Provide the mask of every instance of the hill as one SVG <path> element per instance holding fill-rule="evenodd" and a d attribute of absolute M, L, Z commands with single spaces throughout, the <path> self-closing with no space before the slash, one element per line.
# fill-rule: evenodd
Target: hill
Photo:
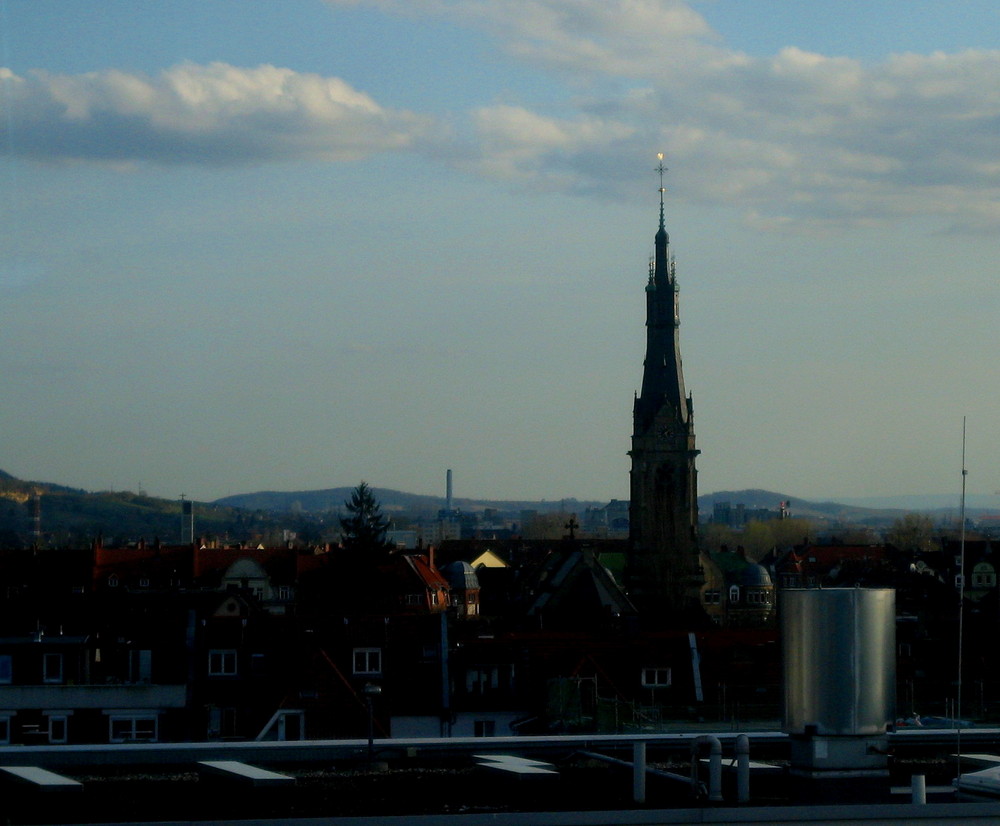
<path fill-rule="evenodd" d="M 40 524 L 44 543 L 50 546 L 80 546 L 100 535 L 109 543 L 159 539 L 170 544 L 181 541 L 181 502 L 129 492 L 92 492 L 51 483 L 20 480 L 0 469 L 0 547 L 26 547 L 33 541 L 35 497 L 40 496 Z M 194 503 L 196 536 L 226 536 L 229 540 L 280 543 L 287 529 L 310 541 L 319 541 L 336 527 L 336 518 L 354 487 L 337 487 L 320 490 L 283 492 L 264 491 L 228 496 L 210 503 Z M 875 527 L 886 526 L 907 512 L 928 513 L 941 526 L 954 522 L 958 507 L 947 498 L 899 498 L 894 500 L 911 506 L 881 507 L 867 505 L 863 499 L 846 502 L 812 502 L 786 494 L 760 489 L 717 491 L 698 498 L 702 521 L 710 520 L 716 502 L 776 512 L 781 501 L 788 502 L 791 516 L 813 520 L 833 528 L 853 525 Z M 465 513 L 480 513 L 489 508 L 516 518 L 524 509 L 545 512 L 566 511 L 581 515 L 588 508 L 598 508 L 608 503 L 570 498 L 559 500 L 497 500 L 454 498 L 452 506 Z M 378 487 L 374 492 L 386 513 L 417 517 L 434 515 L 446 505 L 445 497 L 414 494 Z M 969 519 L 998 518 L 1000 510 L 978 505 L 966 507 Z M 945 507 L 922 506 L 937 501 L 946 503 Z"/>
<path fill-rule="evenodd" d="M 928 514 L 937 524 L 945 524 L 958 519 L 959 506 L 958 497 L 942 496 L 907 496 L 872 498 L 846 498 L 840 501 L 828 501 L 816 502 L 797 498 L 787 494 L 758 489 L 748 489 L 736 491 L 719 491 L 699 497 L 699 509 L 702 520 L 710 519 L 715 502 L 728 502 L 732 505 L 742 504 L 748 509 L 778 510 L 781 502 L 786 502 L 791 516 L 838 525 L 883 526 L 908 513 Z M 995 497 L 970 498 L 965 505 L 968 519 L 996 518 L 1000 511 L 995 505 Z"/>
<path fill-rule="evenodd" d="M 32 541 L 37 496 L 39 523 L 45 545 L 54 546 L 77 546 L 86 544 L 100 535 L 109 543 L 159 538 L 168 543 L 178 542 L 181 534 L 181 506 L 179 501 L 161 499 L 131 492 L 91 492 L 50 483 L 20 480 L 0 470 L 0 547 L 24 547 Z M 219 535 L 250 527 L 260 530 L 267 522 L 265 517 L 211 504 L 195 504 L 195 521 L 199 532 Z"/>
<path fill-rule="evenodd" d="M 296 491 L 288 492 L 266 491 L 233 495 L 215 500 L 215 504 L 254 510 L 258 509 L 273 512 L 306 512 L 316 514 L 337 513 L 343 511 L 344 502 L 349 499 L 354 486 L 310 491 Z M 587 508 L 602 507 L 605 502 L 570 499 L 533 501 L 527 500 L 506 501 L 465 498 L 453 498 L 453 507 L 464 512 L 480 512 L 488 508 L 506 512 L 518 512 L 523 510 L 579 512 Z M 371 488 L 386 513 L 403 512 L 416 515 L 431 515 L 446 507 L 446 498 L 440 496 L 413 494 L 386 488 Z"/>

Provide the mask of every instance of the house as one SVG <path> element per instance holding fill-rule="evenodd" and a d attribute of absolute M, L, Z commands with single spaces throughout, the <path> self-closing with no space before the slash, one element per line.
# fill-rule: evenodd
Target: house
<path fill-rule="evenodd" d="M 748 559 L 742 547 L 732 551 L 725 545 L 718 552 L 706 555 L 705 583 L 702 587 L 702 600 L 705 611 L 714 622 L 727 628 L 761 628 L 772 627 L 775 621 L 776 601 L 775 589 L 770 574 L 765 566 Z"/>

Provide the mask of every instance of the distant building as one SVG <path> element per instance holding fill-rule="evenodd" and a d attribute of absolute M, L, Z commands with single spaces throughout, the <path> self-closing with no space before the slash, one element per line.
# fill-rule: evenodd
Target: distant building
<path fill-rule="evenodd" d="M 788 502 L 780 502 L 777 511 L 758 507 L 748 508 L 744 503 L 737 503 L 734 507 L 730 501 L 717 501 L 713 503 L 712 523 L 733 528 L 740 528 L 752 521 L 764 522 L 764 521 L 785 519 L 789 517 Z"/>
<path fill-rule="evenodd" d="M 625 500 L 611 500 L 606 506 L 598 508 L 587 508 L 582 516 L 581 525 L 582 535 L 595 538 L 620 539 L 627 539 L 629 535 L 629 502 Z"/>
<path fill-rule="evenodd" d="M 461 524 L 457 519 L 449 518 L 440 518 L 432 520 L 422 520 L 417 527 L 417 541 L 421 547 L 439 546 L 444 541 L 461 539 Z"/>
<path fill-rule="evenodd" d="M 702 594 L 704 608 L 713 621 L 727 628 L 768 628 L 774 625 L 776 606 L 776 592 L 770 573 L 766 567 L 747 559 L 742 546 L 733 551 L 723 545 L 719 552 L 711 555 L 710 565 L 706 566 L 706 581 Z"/>

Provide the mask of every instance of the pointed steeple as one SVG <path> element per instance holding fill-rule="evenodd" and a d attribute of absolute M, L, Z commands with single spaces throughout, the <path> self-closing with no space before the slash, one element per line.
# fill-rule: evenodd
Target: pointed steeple
<path fill-rule="evenodd" d="M 678 295 L 675 268 L 671 258 L 665 216 L 663 175 L 666 170 L 661 154 L 656 170 L 660 177 L 660 211 L 646 292 L 646 349 L 641 390 L 634 402 L 630 489 L 630 550 L 626 574 L 632 596 L 647 619 L 667 623 L 669 615 L 679 615 L 698 605 L 698 589 L 702 586 L 697 539 L 697 508 L 696 455 L 692 400 L 685 393 L 679 343 Z"/>
<path fill-rule="evenodd" d="M 660 201 L 659 224 L 654 240 L 654 252 L 651 277 L 647 287 L 647 343 L 641 394 L 636 405 L 636 428 L 648 427 L 667 404 L 674 413 L 677 425 L 686 425 L 688 417 L 679 345 L 679 319 L 677 285 L 669 250 L 669 237 L 665 225 L 665 217 L 663 176 L 666 170 L 660 153 L 657 171 L 660 177 Z"/>

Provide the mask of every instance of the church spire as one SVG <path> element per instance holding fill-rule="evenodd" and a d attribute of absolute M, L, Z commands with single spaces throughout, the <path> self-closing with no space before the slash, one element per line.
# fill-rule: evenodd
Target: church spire
<path fill-rule="evenodd" d="M 659 163 L 655 170 L 659 174 L 660 182 L 659 192 L 660 198 L 659 226 L 655 236 L 651 278 L 647 286 L 647 343 L 641 394 L 636 409 L 636 425 L 649 426 L 654 418 L 660 416 L 666 411 L 672 411 L 677 425 L 687 424 L 688 412 L 685 396 L 679 345 L 679 312 L 677 286 L 669 252 L 669 237 L 665 227 L 664 185 L 663 177 L 667 169 L 663 163 L 663 154 L 658 154 Z"/>
<path fill-rule="evenodd" d="M 692 401 L 685 393 L 679 345 L 679 324 L 677 283 L 666 231 L 663 176 L 666 171 L 661 153 L 656 171 L 660 178 L 660 212 L 646 293 L 646 349 L 641 390 L 635 399 L 631 456 L 630 501 L 630 549 L 626 573 L 631 595 L 640 611 L 654 622 L 667 622 L 667 614 L 684 612 L 698 604 L 698 590 L 701 585 L 697 539 L 697 490 L 695 460 L 696 454 Z"/>

